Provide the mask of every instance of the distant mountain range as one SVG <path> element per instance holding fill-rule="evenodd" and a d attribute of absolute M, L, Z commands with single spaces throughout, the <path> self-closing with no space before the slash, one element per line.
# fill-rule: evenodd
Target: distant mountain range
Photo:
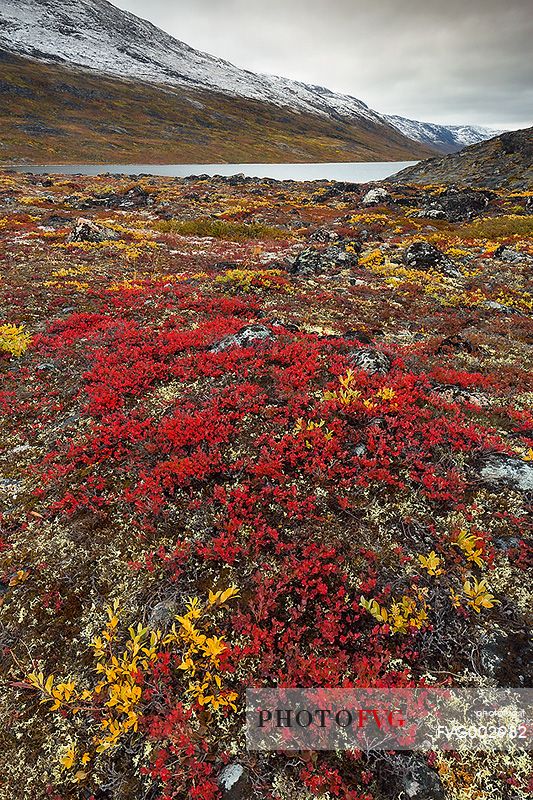
<path fill-rule="evenodd" d="M 454 152 L 468 144 L 487 139 L 499 132 L 472 126 L 443 126 L 380 114 L 355 97 L 276 76 L 256 74 L 192 48 L 149 23 L 102 0 L 0 0 L 0 58 L 3 63 L 0 91 L 5 104 L 0 116 L 0 159 L 21 159 L 113 160 L 124 158 L 139 160 L 289 161 L 414 160 L 439 152 Z"/>
<path fill-rule="evenodd" d="M 383 117 L 407 137 L 445 153 L 453 153 L 465 147 L 494 137 L 502 133 L 502 130 L 490 129 L 484 127 L 459 125 L 446 126 L 433 123 L 426 123 L 408 119 L 395 115 L 388 115 Z"/>

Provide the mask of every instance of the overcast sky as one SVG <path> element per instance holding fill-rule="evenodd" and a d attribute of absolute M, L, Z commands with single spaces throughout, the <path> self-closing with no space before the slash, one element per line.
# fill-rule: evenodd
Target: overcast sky
<path fill-rule="evenodd" d="M 253 71 L 277 74 L 352 94 L 377 110 L 422 120 L 450 124 L 472 123 L 502 128 L 526 127 L 533 123 L 533 0 L 111 0 L 116 5 L 149 20 L 182 41 Z"/>

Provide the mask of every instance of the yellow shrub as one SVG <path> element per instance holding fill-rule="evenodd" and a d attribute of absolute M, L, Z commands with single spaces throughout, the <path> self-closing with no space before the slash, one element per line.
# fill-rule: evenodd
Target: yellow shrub
<path fill-rule="evenodd" d="M 209 592 L 208 602 L 201 604 L 198 598 L 189 598 L 185 616 L 178 616 L 169 634 L 165 636 L 161 630 L 150 630 L 139 623 L 136 627 L 129 627 L 125 646 L 119 646 L 119 640 L 124 640 L 119 628 L 120 608 L 117 600 L 107 610 L 107 622 L 103 630 L 91 643 L 95 662 L 96 684 L 83 690 L 74 679 L 57 680 L 54 675 L 45 676 L 43 672 L 31 672 L 26 679 L 26 685 L 39 691 L 42 703 L 50 703 L 50 710 L 85 714 L 89 720 L 94 719 L 96 713 L 99 729 L 92 740 L 94 747 L 93 754 L 84 752 L 79 758 L 73 743 L 59 761 L 65 769 L 71 769 L 77 764 L 83 766 L 96 754 L 102 753 L 116 746 L 124 735 L 136 732 L 143 713 L 145 700 L 143 696 L 144 678 L 150 675 L 160 653 L 169 649 L 179 649 L 182 658 L 178 668 L 189 678 L 187 693 L 203 706 L 210 706 L 214 711 L 224 706 L 236 710 L 237 693 L 224 689 L 219 673 L 220 657 L 228 648 L 223 639 L 212 632 L 211 614 L 238 596 L 237 587 L 231 586 L 223 591 Z M 81 780 L 86 775 L 79 770 L 74 777 Z"/>
<path fill-rule="evenodd" d="M 13 356 L 20 357 L 27 349 L 31 341 L 31 335 L 24 330 L 24 325 L 17 326 L 9 324 L 0 326 L 0 349 L 11 354 Z"/>

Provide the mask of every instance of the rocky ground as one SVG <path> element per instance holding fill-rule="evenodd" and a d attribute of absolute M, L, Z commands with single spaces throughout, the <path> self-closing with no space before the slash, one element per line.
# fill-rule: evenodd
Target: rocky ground
<path fill-rule="evenodd" d="M 0 177 L 0 345 L 2 440 L 0 455 L 1 653 L 6 690 L 2 691 L 2 798 L 125 800 L 244 798 L 379 800 L 523 800 L 530 795 L 531 764 L 526 754 L 415 753 L 392 756 L 338 753 L 247 753 L 243 733 L 246 686 L 530 686 L 528 503 L 533 489 L 530 294 L 526 291 L 533 261 L 532 193 L 399 185 L 386 187 L 205 178 L 34 177 L 2 173 Z"/>
<path fill-rule="evenodd" d="M 529 191 L 533 186 L 533 126 L 526 129 L 506 132 L 485 142 L 472 145 L 454 154 L 438 158 L 431 158 L 399 172 L 391 179 L 398 182 L 435 183 L 449 184 L 460 181 L 463 186 L 496 189 L 512 189 L 516 191 Z"/>

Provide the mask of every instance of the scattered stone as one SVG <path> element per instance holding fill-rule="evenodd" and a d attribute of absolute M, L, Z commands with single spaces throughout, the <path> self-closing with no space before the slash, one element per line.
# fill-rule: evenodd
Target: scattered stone
<path fill-rule="evenodd" d="M 503 305 L 495 301 L 489 300 L 485 300 L 482 305 L 485 308 L 508 314 L 520 314 L 517 310 L 508 306 Z"/>
<path fill-rule="evenodd" d="M 167 599 L 156 604 L 151 611 L 148 620 L 148 626 L 153 629 L 164 629 L 168 628 L 174 619 L 178 609 L 175 601 L 171 599 Z"/>
<path fill-rule="evenodd" d="M 286 322 L 279 318 L 268 318 L 268 323 L 273 326 L 277 326 L 282 327 L 292 332 L 297 332 L 301 330 L 295 323 Z"/>
<path fill-rule="evenodd" d="M 249 325 L 242 328 L 234 334 L 225 337 L 219 342 L 210 347 L 211 352 L 217 353 L 222 352 L 232 347 L 238 346 L 241 347 L 250 347 L 265 341 L 274 338 L 271 330 L 261 325 Z"/>
<path fill-rule="evenodd" d="M 404 263 L 409 267 L 417 270 L 426 271 L 432 269 L 450 277 L 462 277 L 461 273 L 455 266 L 451 260 L 440 250 L 429 242 L 423 241 L 416 241 L 407 247 L 403 254 Z"/>
<path fill-rule="evenodd" d="M 116 231 L 106 227 L 97 224 L 87 219 L 79 217 L 76 221 L 75 226 L 67 238 L 67 242 L 81 242 L 83 241 L 95 243 L 113 240 L 117 240 L 119 237 Z"/>
<path fill-rule="evenodd" d="M 0 492 L 9 494 L 16 497 L 22 489 L 23 485 L 23 481 L 18 479 L 6 478 L 0 478 Z"/>
<path fill-rule="evenodd" d="M 422 756 L 408 752 L 402 752 L 380 762 L 378 770 L 379 780 L 388 797 L 403 798 L 407 800 L 444 800 L 445 794 L 437 772 L 430 767 Z"/>
<path fill-rule="evenodd" d="M 391 365 L 391 359 L 383 352 L 370 348 L 354 348 L 348 355 L 348 360 L 353 366 L 370 374 L 386 374 L 390 371 Z"/>
<path fill-rule="evenodd" d="M 516 490 L 527 492 L 533 491 L 533 462 L 524 461 L 520 458 L 502 453 L 493 452 L 485 454 L 479 459 L 477 466 L 480 480 L 485 483 L 495 487 L 508 486 Z"/>
<path fill-rule="evenodd" d="M 32 450 L 32 445 L 26 444 L 22 444 L 24 445 L 18 445 L 13 448 L 9 452 L 13 455 L 19 454 L 28 450 Z"/>
<path fill-rule="evenodd" d="M 250 783 L 248 774 L 244 767 L 238 763 L 226 765 L 218 776 L 218 782 L 222 792 L 222 800 L 245 800 L 249 795 Z"/>
<path fill-rule="evenodd" d="M 339 236 L 336 232 L 328 228 L 319 228 L 309 236 L 309 241 L 323 243 L 338 240 Z"/>
<path fill-rule="evenodd" d="M 530 636 L 527 631 L 511 633 L 501 630 L 485 632 L 479 646 L 479 668 L 485 676 L 497 681 L 500 686 L 509 686 L 521 688 L 526 688 L 531 685 L 533 658 L 533 649 Z"/>
<path fill-rule="evenodd" d="M 58 367 L 52 362 L 42 362 L 37 365 L 36 369 L 40 371 L 51 370 L 58 370 Z"/>
<path fill-rule="evenodd" d="M 436 197 L 428 197 L 428 203 L 423 210 L 423 216 L 431 216 L 435 218 L 444 218 L 448 221 L 452 222 L 469 221 L 484 211 L 495 196 L 494 192 L 486 191 L 477 191 L 470 189 L 458 189 L 451 187 Z"/>
<path fill-rule="evenodd" d="M 323 249 L 307 248 L 300 252 L 293 261 L 288 271 L 292 274 L 307 276 L 330 272 L 334 268 L 349 268 L 357 266 L 362 246 L 358 240 L 346 240 L 340 244 L 330 245 Z"/>
<path fill-rule="evenodd" d="M 436 349 L 437 354 L 450 351 L 464 351 L 469 353 L 473 353 L 473 345 L 459 334 L 457 334 L 444 338 Z"/>
<path fill-rule="evenodd" d="M 348 450 L 353 456 L 358 457 L 362 457 L 366 455 L 367 451 L 367 447 L 362 443 L 357 444 L 352 446 L 348 446 Z"/>
<path fill-rule="evenodd" d="M 363 206 L 369 206 L 378 205 L 386 202 L 392 198 L 389 192 L 382 188 L 378 187 L 370 189 L 361 200 Z"/>
<path fill-rule="evenodd" d="M 524 253 L 519 252 L 505 245 L 500 245 L 493 254 L 493 257 L 505 261 L 513 263 L 522 263 L 531 261 L 531 257 Z"/>

